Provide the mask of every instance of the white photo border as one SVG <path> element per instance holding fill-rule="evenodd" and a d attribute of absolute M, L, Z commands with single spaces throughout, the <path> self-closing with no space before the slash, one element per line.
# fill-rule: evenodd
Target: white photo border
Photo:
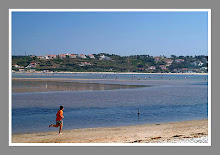
<path fill-rule="evenodd" d="M 211 9 L 9 9 L 9 146 L 211 146 Z M 208 68 L 208 143 L 136 143 L 138 144 L 130 143 L 12 143 L 12 80 L 11 73 L 12 53 L 12 49 L 11 51 L 12 45 L 12 13 L 14 12 L 207 12 L 208 14 Z"/>

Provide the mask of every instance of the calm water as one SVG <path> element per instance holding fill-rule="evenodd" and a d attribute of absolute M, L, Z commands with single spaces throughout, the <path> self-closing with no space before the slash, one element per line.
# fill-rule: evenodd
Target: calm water
<path fill-rule="evenodd" d="M 55 123 L 56 113 L 60 105 L 64 105 L 64 129 L 70 129 L 96 127 L 101 127 L 118 126 L 166 122 L 201 119 L 206 119 L 208 115 L 208 93 L 207 76 L 203 75 L 187 75 L 187 79 L 185 79 L 185 75 L 159 75 L 136 75 L 132 81 L 131 79 L 132 75 L 107 75 L 89 74 L 78 74 L 74 75 L 70 74 L 64 74 L 46 75 L 42 74 L 38 75 L 18 74 L 13 74 L 13 78 L 50 78 L 91 79 L 86 82 L 102 84 L 129 85 L 154 86 L 152 87 L 142 87 L 121 89 L 105 90 L 94 90 L 70 91 L 36 92 L 12 93 L 12 130 L 13 134 L 52 131 L 57 131 L 57 129 L 48 127 L 51 123 Z M 137 114 L 139 107 L 140 109 L 140 115 Z"/>

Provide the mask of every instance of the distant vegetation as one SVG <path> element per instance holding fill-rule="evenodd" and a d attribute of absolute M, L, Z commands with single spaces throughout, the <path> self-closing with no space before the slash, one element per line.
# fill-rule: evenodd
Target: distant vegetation
<path fill-rule="evenodd" d="M 38 71 L 42 71 L 46 70 L 59 72 L 60 71 L 83 72 L 132 72 L 155 73 L 166 73 L 173 72 L 171 73 L 180 72 L 189 72 L 193 73 L 196 72 L 200 73 L 202 72 L 207 73 L 208 71 L 207 66 L 208 68 L 208 56 L 201 55 L 197 56 L 177 56 L 173 55 L 169 58 L 162 56 L 155 57 L 147 55 L 140 55 L 122 56 L 111 54 L 103 53 L 98 54 L 94 54 L 94 59 L 88 57 L 86 58 L 81 58 L 77 57 L 75 58 L 71 58 L 67 57 L 62 59 L 58 56 L 52 59 L 40 59 L 36 56 L 12 56 L 12 68 L 15 72 L 22 68 L 26 70 L 30 69 Z M 99 58 L 103 55 L 111 59 L 102 60 Z M 36 66 L 32 67 L 28 66 L 31 63 L 36 63 Z"/>

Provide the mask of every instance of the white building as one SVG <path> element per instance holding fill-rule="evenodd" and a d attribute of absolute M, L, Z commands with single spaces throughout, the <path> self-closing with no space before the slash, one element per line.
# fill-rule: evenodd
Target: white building
<path fill-rule="evenodd" d="M 99 59 L 100 60 L 113 60 L 111 58 L 104 55 L 101 55 Z"/>

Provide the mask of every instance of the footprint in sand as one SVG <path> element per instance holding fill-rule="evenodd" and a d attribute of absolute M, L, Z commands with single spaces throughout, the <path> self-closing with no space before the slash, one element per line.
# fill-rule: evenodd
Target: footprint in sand
<path fill-rule="evenodd" d="M 163 138 L 161 137 L 152 137 L 151 140 Z"/>
<path fill-rule="evenodd" d="M 172 137 L 180 137 L 184 135 L 182 135 L 175 135 Z"/>

